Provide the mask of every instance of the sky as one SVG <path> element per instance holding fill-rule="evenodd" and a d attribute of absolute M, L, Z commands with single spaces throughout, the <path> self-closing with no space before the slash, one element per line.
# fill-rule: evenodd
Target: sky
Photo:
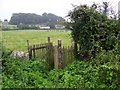
<path fill-rule="evenodd" d="M 116 10 L 118 6 L 118 3 L 120 0 L 0 0 L 0 18 L 3 22 L 4 19 L 8 19 L 8 21 L 9 21 L 13 13 L 34 13 L 40 15 L 41 15 L 45 12 L 48 13 L 52 13 L 54 14 L 62 17 L 65 18 L 65 17 L 68 13 L 71 9 L 72 11 L 73 6 L 72 8 L 72 4 L 75 5 L 85 4 L 90 5 L 94 3 L 92 2 L 98 3 L 102 3 L 100 2 L 106 1 L 110 2 L 111 6 L 112 5 Z"/>

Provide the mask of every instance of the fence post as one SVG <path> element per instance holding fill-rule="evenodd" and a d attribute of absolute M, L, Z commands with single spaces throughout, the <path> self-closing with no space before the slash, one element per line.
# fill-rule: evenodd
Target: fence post
<path fill-rule="evenodd" d="M 35 59 L 35 45 L 33 45 L 33 56 Z"/>
<path fill-rule="evenodd" d="M 54 67 L 54 52 L 53 43 L 50 42 L 50 37 L 48 37 L 48 43 L 46 49 L 47 53 L 46 51 L 46 58 L 48 63 L 48 67 L 49 69 L 53 69 Z"/>
<path fill-rule="evenodd" d="M 32 59 L 32 46 L 29 46 L 29 59 Z"/>
<path fill-rule="evenodd" d="M 50 43 L 50 37 L 48 37 L 48 43 Z"/>
<path fill-rule="evenodd" d="M 74 55 L 77 60 L 78 57 L 78 47 L 76 41 L 74 44 Z"/>
<path fill-rule="evenodd" d="M 56 45 L 54 48 L 54 67 L 57 71 L 58 69 L 58 47 Z"/>
<path fill-rule="evenodd" d="M 61 69 L 62 67 L 62 62 L 63 64 L 62 59 L 62 47 L 61 49 L 62 44 L 62 40 L 58 40 L 58 68 Z"/>
<path fill-rule="evenodd" d="M 29 59 L 31 59 L 30 51 L 29 40 L 27 40 L 27 47 L 29 55 Z"/>
<path fill-rule="evenodd" d="M 27 42 L 28 52 L 29 54 L 29 40 L 27 40 Z"/>
<path fill-rule="evenodd" d="M 66 55 L 67 57 L 66 51 L 67 51 L 65 47 L 63 45 L 62 52 L 62 56 L 63 64 L 63 68 L 66 66 L 67 62 L 66 63 L 67 60 Z"/>

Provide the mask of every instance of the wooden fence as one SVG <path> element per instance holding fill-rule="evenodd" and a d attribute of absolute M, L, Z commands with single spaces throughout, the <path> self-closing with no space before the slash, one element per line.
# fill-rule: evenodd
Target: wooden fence
<path fill-rule="evenodd" d="M 43 44 L 39 44 L 33 45 L 30 46 L 28 42 L 28 45 L 29 59 L 38 58 L 45 59 L 47 61 L 49 69 L 50 68 L 60 69 L 63 68 L 67 65 L 73 62 L 74 58 L 74 47 L 72 46 L 63 47 L 62 44 L 62 40 L 58 40 L 58 45 L 53 46 L 53 44 L 54 43 L 50 42 L 50 37 L 48 37 L 48 43 Z"/>

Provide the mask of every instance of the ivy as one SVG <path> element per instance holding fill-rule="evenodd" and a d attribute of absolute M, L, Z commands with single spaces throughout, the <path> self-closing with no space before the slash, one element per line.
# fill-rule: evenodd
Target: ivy
<path fill-rule="evenodd" d="M 119 30 L 120 30 L 118 27 L 118 21 L 113 19 L 109 19 L 106 15 L 97 11 L 97 6 L 96 4 L 96 9 L 93 9 L 93 7 L 89 7 L 86 5 L 82 5 L 74 8 L 68 15 L 71 21 L 69 24 L 71 26 L 69 26 L 72 32 L 71 35 L 75 43 L 79 45 L 78 46 L 77 52 L 78 56 L 77 58 L 80 58 L 86 60 L 92 58 L 90 57 L 95 57 L 101 50 L 102 49 L 107 51 L 109 50 L 113 50 L 113 49 L 116 44 L 117 41 L 118 43 L 118 38 L 117 38 Z"/>

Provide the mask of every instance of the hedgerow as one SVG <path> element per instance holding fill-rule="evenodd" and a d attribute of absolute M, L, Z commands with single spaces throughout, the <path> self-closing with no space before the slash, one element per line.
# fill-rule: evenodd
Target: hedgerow
<path fill-rule="evenodd" d="M 89 61 L 74 61 L 74 62 L 63 69 L 57 70 L 49 70 L 45 61 L 46 60 L 35 59 L 37 60 L 24 61 L 14 60 L 10 58 L 3 58 L 3 65 L 2 78 L 3 88 L 109 88 L 116 89 L 120 88 L 120 62 L 119 62 L 120 60 L 117 54 L 116 56 L 115 53 L 111 52 L 102 52 L 97 55 L 97 57 L 88 62 Z"/>

